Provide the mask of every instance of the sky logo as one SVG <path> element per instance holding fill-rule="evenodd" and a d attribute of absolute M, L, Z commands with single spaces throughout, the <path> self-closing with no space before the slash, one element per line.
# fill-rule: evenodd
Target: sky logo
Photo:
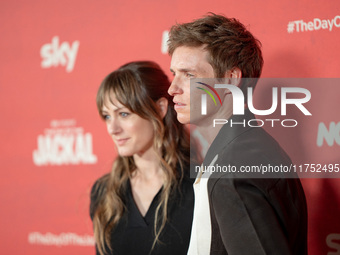
<path fill-rule="evenodd" d="M 207 113 L 207 96 L 206 94 L 202 94 L 201 97 L 201 113 L 202 115 L 206 115 Z M 215 89 L 211 86 L 202 82 L 197 82 L 197 83 L 207 87 L 209 89 L 216 95 L 219 101 L 221 106 L 222 106 L 222 102 L 220 97 Z M 204 88 L 200 87 L 195 87 L 198 89 L 200 89 L 207 93 L 212 99 L 214 102 L 215 106 L 217 106 L 217 103 L 212 93 L 208 90 Z"/>
<path fill-rule="evenodd" d="M 65 42 L 60 43 L 59 36 L 54 36 L 51 43 L 44 44 L 40 50 L 40 55 L 42 59 L 41 66 L 43 68 L 48 68 L 62 66 L 66 66 L 66 72 L 70 73 L 73 71 L 76 59 L 79 46 L 79 41 L 74 41 L 73 43 Z"/>

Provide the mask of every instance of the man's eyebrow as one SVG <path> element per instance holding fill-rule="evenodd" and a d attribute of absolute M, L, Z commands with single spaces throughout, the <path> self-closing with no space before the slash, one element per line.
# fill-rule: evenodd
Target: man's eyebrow
<path fill-rule="evenodd" d="M 181 72 L 191 72 L 195 71 L 195 69 L 185 68 L 179 68 L 178 71 Z M 172 73 L 176 73 L 175 72 L 171 67 L 170 70 Z"/>

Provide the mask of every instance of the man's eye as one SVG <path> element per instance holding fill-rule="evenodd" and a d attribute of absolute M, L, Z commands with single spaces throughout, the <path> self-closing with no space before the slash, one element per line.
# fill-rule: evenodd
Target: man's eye
<path fill-rule="evenodd" d="M 193 78 L 194 76 L 194 75 L 190 73 L 186 73 L 186 76 L 189 78 Z"/>

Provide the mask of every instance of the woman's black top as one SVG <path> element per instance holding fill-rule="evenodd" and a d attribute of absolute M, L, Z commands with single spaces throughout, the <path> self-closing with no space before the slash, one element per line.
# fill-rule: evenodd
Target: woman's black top
<path fill-rule="evenodd" d="M 133 198 L 130 183 L 128 181 L 125 196 L 125 204 L 127 209 L 122 217 L 111 233 L 111 241 L 112 253 L 107 254 L 122 255 L 132 255 L 136 254 L 141 255 L 168 255 L 176 255 L 187 254 L 190 238 L 193 215 L 194 199 L 192 180 L 188 178 L 183 179 L 178 189 L 174 189 L 168 201 L 168 219 L 164 228 L 161 233 L 159 240 L 152 251 L 151 249 L 155 237 L 154 230 L 154 226 L 155 212 L 160 198 L 161 190 L 157 193 L 144 217 L 141 214 Z M 92 186 L 91 196 L 90 215 L 92 219 L 100 199 L 98 192 L 98 185 L 106 185 L 98 181 Z"/>

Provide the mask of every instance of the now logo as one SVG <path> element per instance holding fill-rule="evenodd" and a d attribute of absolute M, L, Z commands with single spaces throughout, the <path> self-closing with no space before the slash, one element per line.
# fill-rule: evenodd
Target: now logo
<path fill-rule="evenodd" d="M 325 140 L 328 146 L 332 146 L 336 144 L 340 145 L 340 122 L 336 123 L 335 122 L 331 122 L 328 129 L 325 124 L 326 123 L 320 122 L 318 127 L 317 142 L 317 146 L 319 147 L 323 146 Z"/>
<path fill-rule="evenodd" d="M 48 68 L 62 66 L 66 66 L 66 72 L 71 72 L 73 71 L 79 46 L 79 41 L 75 41 L 71 44 L 65 42 L 59 43 L 59 36 L 54 36 L 51 43 L 45 44 L 41 47 L 40 51 L 40 55 L 42 59 L 41 66 L 43 68 Z"/>

